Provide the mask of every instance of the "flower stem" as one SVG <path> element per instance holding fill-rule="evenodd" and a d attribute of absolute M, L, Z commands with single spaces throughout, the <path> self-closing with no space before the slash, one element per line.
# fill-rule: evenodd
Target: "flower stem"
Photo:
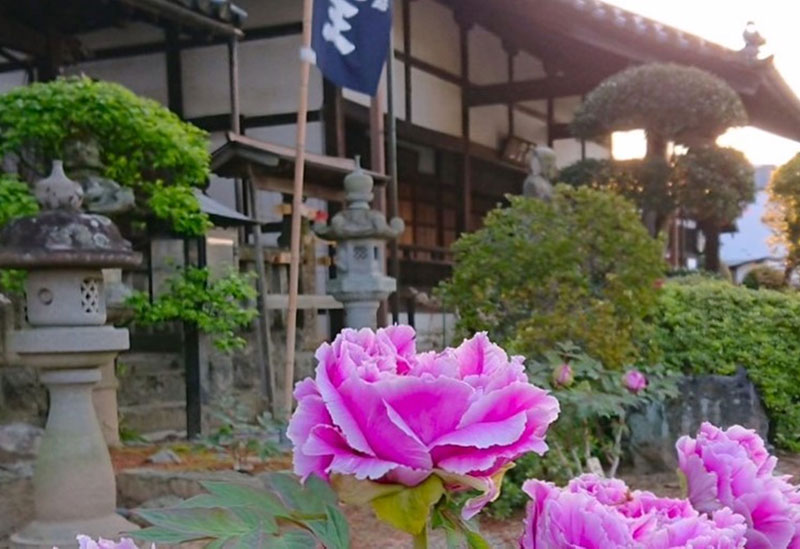
<path fill-rule="evenodd" d="M 428 549 L 428 529 L 426 525 L 421 532 L 414 536 L 413 541 L 413 549 Z"/>

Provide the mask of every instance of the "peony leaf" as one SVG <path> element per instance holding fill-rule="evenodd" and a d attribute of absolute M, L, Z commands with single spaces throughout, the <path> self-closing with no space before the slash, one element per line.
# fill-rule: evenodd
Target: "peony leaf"
<path fill-rule="evenodd" d="M 372 506 L 378 518 L 398 529 L 413 535 L 419 534 L 426 526 L 432 506 L 437 503 L 444 493 L 444 486 L 442 480 L 437 476 L 431 475 L 423 482 L 415 487 L 405 488 L 395 493 L 377 498 L 372 501 Z"/>

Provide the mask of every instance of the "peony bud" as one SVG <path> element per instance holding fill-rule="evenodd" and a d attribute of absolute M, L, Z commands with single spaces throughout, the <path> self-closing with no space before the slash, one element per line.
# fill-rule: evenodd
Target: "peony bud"
<path fill-rule="evenodd" d="M 563 387 L 568 387 L 574 382 L 574 373 L 572 367 L 567 363 L 563 363 L 555 368 L 553 375 L 553 381 L 556 386 Z"/>
<path fill-rule="evenodd" d="M 647 387 L 647 379 L 645 375 L 636 369 L 632 369 L 625 373 L 622 379 L 624 387 L 633 393 L 638 393 Z"/>

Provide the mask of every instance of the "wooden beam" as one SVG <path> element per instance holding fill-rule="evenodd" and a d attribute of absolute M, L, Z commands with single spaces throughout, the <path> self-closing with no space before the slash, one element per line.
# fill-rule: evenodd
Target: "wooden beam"
<path fill-rule="evenodd" d="M 549 97 L 561 97 L 584 94 L 599 84 L 606 75 L 596 74 L 597 75 L 583 74 L 572 76 L 558 76 L 522 81 L 470 87 L 467 92 L 467 104 L 471 106 L 512 103 L 529 100 L 545 99 Z"/>
<path fill-rule="evenodd" d="M 462 231 L 467 232 L 471 231 L 472 203 L 472 171 L 470 149 L 471 138 L 470 133 L 470 106 L 467 100 L 469 89 L 469 34 L 470 26 L 463 22 L 460 26 L 460 65 L 463 82 L 461 89 L 462 109 L 462 179 L 463 191 L 462 206 Z"/>
<path fill-rule="evenodd" d="M 34 29 L 20 23 L 6 16 L 0 16 L 0 46 L 5 46 L 21 52 L 39 57 L 48 55 L 48 43 L 46 35 Z"/>
<path fill-rule="evenodd" d="M 117 0 L 136 9 L 152 13 L 158 16 L 168 17 L 178 23 L 193 27 L 200 27 L 212 33 L 219 34 L 225 36 L 243 36 L 244 32 L 231 24 L 220 21 L 208 16 L 201 14 L 169 0 Z"/>

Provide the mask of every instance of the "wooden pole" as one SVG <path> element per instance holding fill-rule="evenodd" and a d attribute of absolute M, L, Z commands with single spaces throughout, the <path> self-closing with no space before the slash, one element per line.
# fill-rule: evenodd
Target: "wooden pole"
<path fill-rule="evenodd" d="M 377 173 L 386 174 L 386 167 L 384 117 L 383 107 L 385 93 L 380 85 L 370 104 L 370 168 Z M 374 202 L 375 208 L 386 215 L 387 209 L 387 190 L 384 186 L 376 189 Z M 387 326 L 387 301 L 382 299 L 377 312 L 377 327 L 381 328 Z"/>
<path fill-rule="evenodd" d="M 388 218 L 393 219 L 399 216 L 398 179 L 397 150 L 397 121 L 395 109 L 395 100 L 394 85 L 395 81 L 394 64 L 395 55 L 394 42 L 394 27 L 391 27 L 389 40 L 390 44 L 388 59 L 386 67 L 387 77 L 388 145 L 388 161 L 389 177 L 387 193 L 388 211 Z M 396 279 L 397 289 L 390 297 L 390 305 L 393 324 L 399 324 L 399 296 L 401 289 L 401 285 L 399 261 L 398 237 L 389 242 L 390 258 L 390 265 L 389 274 Z M 410 101 L 410 85 L 408 79 L 406 85 L 406 120 L 410 121 L 411 106 Z M 408 35 L 409 29 L 407 21 L 404 25 L 404 33 Z M 408 9 L 407 2 L 404 2 L 404 14 Z M 406 52 L 410 55 L 410 45 Z"/>
<path fill-rule="evenodd" d="M 298 283 L 299 273 L 301 218 L 303 199 L 304 172 L 308 101 L 308 92 L 310 72 L 309 52 L 311 45 L 311 26 L 312 0 L 303 0 L 303 24 L 299 102 L 297 117 L 297 132 L 292 211 L 288 310 L 287 314 L 286 359 L 284 375 L 284 402 L 285 412 L 284 417 L 287 421 L 291 415 L 294 383 Z"/>

